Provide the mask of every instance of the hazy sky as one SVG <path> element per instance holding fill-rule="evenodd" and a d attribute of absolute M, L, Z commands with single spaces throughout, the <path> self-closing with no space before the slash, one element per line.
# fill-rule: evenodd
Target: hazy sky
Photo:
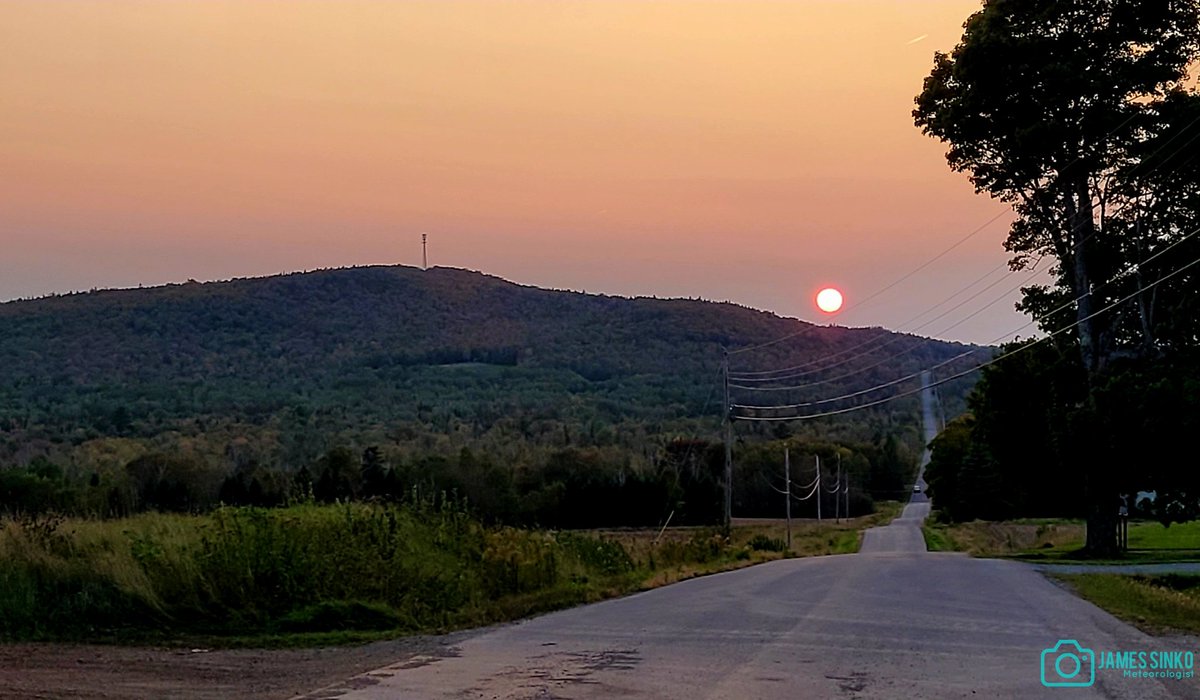
<path fill-rule="evenodd" d="M 935 49 L 951 49 L 978 0 L 626 1 L 451 2 L 50 1 L 0 2 L 0 299 L 90 288 L 225 278 L 359 264 L 420 264 L 420 231 L 430 232 L 430 263 L 476 269 L 528 284 L 627 295 L 690 296 L 732 301 L 817 321 L 811 296 L 824 283 L 842 286 L 850 305 L 905 274 L 1000 213 L 987 230 L 885 295 L 841 314 L 837 323 L 911 329 L 905 322 L 1004 262 L 1005 207 L 973 192 L 965 177 L 948 171 L 940 144 L 920 134 L 909 115 Z M 978 342 L 991 342 L 1027 321 L 1012 310 L 1013 293 L 967 323 L 944 329 L 1017 285 L 1023 276 L 1008 279 L 919 333 Z"/>

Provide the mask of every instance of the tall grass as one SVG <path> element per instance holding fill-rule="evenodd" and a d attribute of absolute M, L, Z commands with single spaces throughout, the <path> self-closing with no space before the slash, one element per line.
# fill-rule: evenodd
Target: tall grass
<path fill-rule="evenodd" d="M 380 619 L 392 620 L 395 630 L 432 630 L 500 615 L 498 600 L 570 585 L 589 575 L 613 576 L 630 567 L 608 561 L 604 543 L 523 530 L 487 528 L 456 510 L 412 506 L 349 504 L 335 506 L 297 506 L 285 509 L 221 509 L 204 516 L 148 514 L 117 521 L 18 519 L 0 522 L 0 633 L 7 637 L 86 636 L 141 628 L 239 633 L 303 626 L 306 617 L 326 617 L 339 608 L 351 619 L 372 609 L 363 624 L 378 625 Z"/>
<path fill-rule="evenodd" d="M 855 550 L 859 531 L 876 518 L 812 529 L 810 546 L 799 540 L 791 552 L 780 552 L 779 526 L 736 527 L 732 539 L 709 527 L 671 531 L 661 538 L 654 533 L 549 532 L 486 526 L 451 505 L 353 503 L 329 506 L 301 505 L 278 509 L 222 508 L 205 515 L 148 514 L 108 521 L 35 517 L 0 520 L 0 637 L 11 639 L 134 639 L 184 637 L 249 637 L 257 643 L 294 634 L 358 631 L 426 632 L 494 622 L 614 595 L 691 576 L 798 553 L 815 554 Z"/>

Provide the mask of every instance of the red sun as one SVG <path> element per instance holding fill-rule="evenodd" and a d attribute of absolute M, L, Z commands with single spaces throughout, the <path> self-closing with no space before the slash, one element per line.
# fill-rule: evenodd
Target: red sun
<path fill-rule="evenodd" d="M 841 292 L 834 288 L 824 288 L 816 296 L 816 305 L 822 311 L 828 314 L 835 313 L 842 308 L 843 302 L 843 296 Z"/>

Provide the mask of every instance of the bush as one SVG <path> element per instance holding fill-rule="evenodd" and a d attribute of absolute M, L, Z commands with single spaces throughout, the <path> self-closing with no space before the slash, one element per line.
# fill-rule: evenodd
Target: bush
<path fill-rule="evenodd" d="M 787 544 L 783 539 L 777 538 L 771 538 L 761 533 L 755 535 L 748 543 L 751 548 L 756 551 L 760 551 L 783 552 L 787 550 Z"/>

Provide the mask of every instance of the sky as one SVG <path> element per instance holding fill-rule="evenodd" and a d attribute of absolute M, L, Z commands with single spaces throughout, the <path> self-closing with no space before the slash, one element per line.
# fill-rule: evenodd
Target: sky
<path fill-rule="evenodd" d="M 944 147 L 915 128 L 910 111 L 936 50 L 951 50 L 979 0 L 621 1 L 215 1 L 32 1 L 0 4 L 0 300 L 90 289 L 231 278 L 352 265 L 421 263 L 421 232 L 428 232 L 430 264 L 476 269 L 524 284 L 610 294 L 727 300 L 821 323 L 881 327 L 985 344 L 1033 332 L 1011 307 L 1026 273 L 1005 277 L 1006 206 L 979 194 L 944 162 Z M 816 311 L 812 297 L 825 284 L 842 288 L 848 307 L 834 318 Z M 982 226 L 983 230 L 895 287 L 879 292 Z M 985 287 L 978 297 L 936 321 L 927 321 Z M 946 298 L 982 277 L 964 296 Z"/>

